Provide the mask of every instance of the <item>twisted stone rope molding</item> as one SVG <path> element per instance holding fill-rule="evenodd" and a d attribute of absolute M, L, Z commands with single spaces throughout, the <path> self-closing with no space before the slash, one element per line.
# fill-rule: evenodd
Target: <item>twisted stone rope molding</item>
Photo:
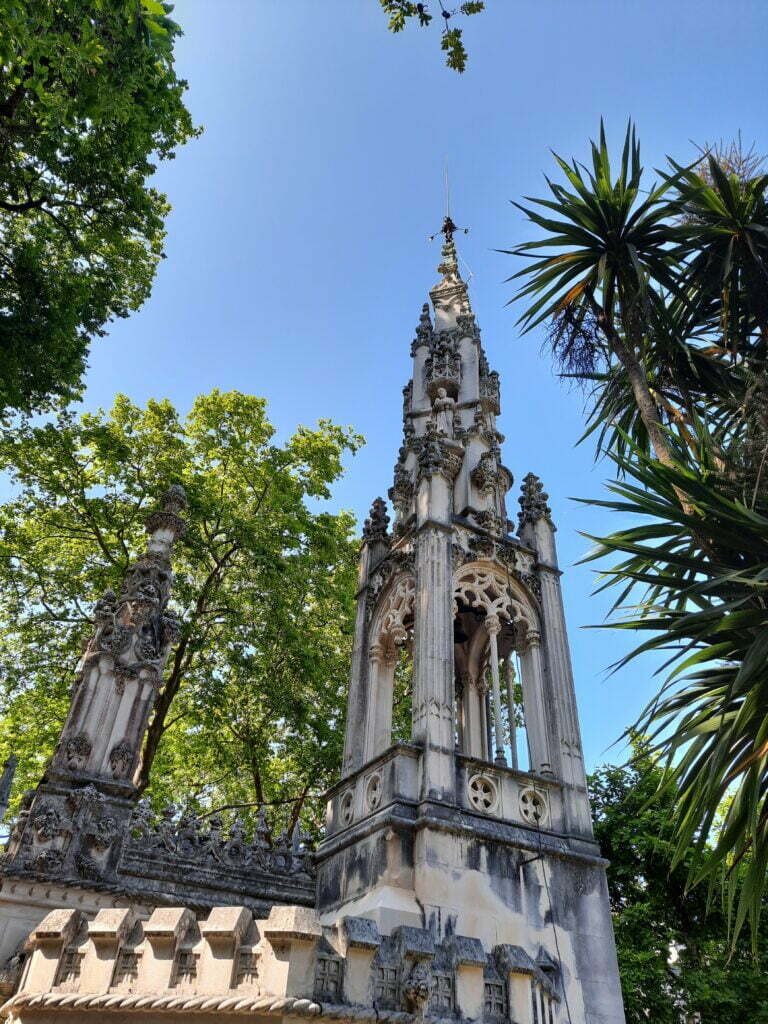
<path fill-rule="evenodd" d="M 78 993 L 29 993 L 21 992 L 0 1006 L 0 1017 L 9 1017 L 15 1010 L 25 1009 L 71 1011 L 80 1010 L 105 1010 L 116 1011 L 137 1010 L 199 1012 L 224 1012 L 236 1014 L 253 1013 L 301 1016 L 360 1022 L 360 1024 L 414 1024 L 414 1014 L 402 1011 L 386 1010 L 377 1011 L 374 1007 L 337 1004 L 320 1004 L 308 999 L 291 997 L 223 995 L 180 996 L 175 994 L 156 996 L 141 994 L 124 995 L 112 993 L 82 995 Z"/>

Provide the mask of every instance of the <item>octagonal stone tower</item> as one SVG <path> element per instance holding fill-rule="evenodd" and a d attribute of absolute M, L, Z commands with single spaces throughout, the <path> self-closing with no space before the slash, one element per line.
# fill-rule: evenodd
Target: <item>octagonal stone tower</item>
<path fill-rule="evenodd" d="M 364 529 L 342 781 L 329 793 L 327 835 L 318 852 L 318 912 L 325 927 L 351 918 L 372 920 L 382 936 L 400 936 L 404 929 L 423 929 L 442 944 L 457 939 L 479 941 L 497 965 L 514 949 L 550 978 L 548 1010 L 536 995 L 513 1019 L 621 1024 L 624 1020 L 605 876 L 606 865 L 593 838 L 551 511 L 539 479 L 530 473 L 523 480 L 517 535 L 512 535 L 506 496 L 514 480 L 501 461 L 499 376 L 489 366 L 457 261 L 452 220 L 445 218 L 439 283 L 430 291 L 435 322 L 426 303 L 411 348 L 414 374 L 404 390 L 404 437 L 389 494 L 396 513 L 391 533 L 385 503 L 377 498 Z M 393 742 L 393 705 L 411 694 L 411 730 L 406 742 Z M 523 719 L 528 751 L 526 771 L 519 766 Z"/>

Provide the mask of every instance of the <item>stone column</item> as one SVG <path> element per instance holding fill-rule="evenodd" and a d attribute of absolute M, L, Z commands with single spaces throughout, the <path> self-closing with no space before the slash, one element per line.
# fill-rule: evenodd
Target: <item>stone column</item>
<path fill-rule="evenodd" d="M 383 499 L 379 497 L 373 502 L 369 516 L 364 525 L 359 571 L 356 615 L 347 706 L 347 716 L 342 771 L 342 778 L 350 775 L 365 763 L 367 727 L 371 699 L 370 688 L 370 669 L 368 652 L 370 616 L 372 610 L 369 606 L 369 578 L 372 571 L 388 554 L 391 542 L 388 530 L 389 519 Z"/>
<path fill-rule="evenodd" d="M 388 650 L 381 644 L 376 644 L 371 647 L 370 656 L 368 713 L 367 718 L 364 764 L 373 759 L 383 752 L 391 745 L 394 677 L 397 663 L 397 651 Z"/>
<path fill-rule="evenodd" d="M 519 768 L 519 761 L 517 747 L 516 722 L 516 706 L 514 690 L 515 682 L 515 672 L 512 652 L 510 652 L 505 660 L 505 675 L 509 721 L 510 742 L 511 754 L 511 767 L 517 771 Z"/>
<path fill-rule="evenodd" d="M 148 542 L 146 554 L 129 569 L 119 596 L 108 590 L 94 607 L 96 631 L 80 663 L 72 702 L 50 769 L 51 775 L 79 773 L 121 781 L 130 780 L 136 769 L 146 727 L 162 678 L 162 673 L 172 643 L 179 638 L 180 626 L 174 614 L 167 610 L 172 578 L 170 559 L 174 541 L 184 532 L 185 524 L 179 513 L 187 505 L 183 488 L 173 487 L 166 493 L 162 509 L 152 514 L 147 521 Z"/>
<path fill-rule="evenodd" d="M 543 663 L 540 634 L 534 631 L 529 631 L 525 649 L 521 655 L 522 667 L 522 683 L 526 723 L 531 760 L 530 770 L 543 774 L 552 774 L 552 758 L 548 727 Z"/>
<path fill-rule="evenodd" d="M 163 676 L 163 671 L 170 649 L 180 634 L 180 622 L 168 608 L 172 579 L 171 556 L 174 543 L 186 527 L 179 513 L 186 507 L 186 497 L 180 485 L 167 490 L 162 508 L 149 516 L 146 525 L 148 537 L 146 553 L 129 568 L 119 594 L 107 591 L 94 608 L 95 630 L 79 665 L 72 700 L 57 748 L 24 816 L 14 830 L 4 868 L 10 874 L 29 874 L 81 884 L 85 880 L 114 881 L 126 827 L 137 797 L 135 778 L 147 725 Z"/>
<path fill-rule="evenodd" d="M 435 524 L 424 527 L 418 536 L 416 556 L 416 589 L 414 635 L 413 739 L 424 746 L 424 775 L 422 781 L 422 796 L 441 800 L 450 799 L 454 788 L 453 660 L 452 581 L 451 535 L 448 528 Z"/>
<path fill-rule="evenodd" d="M 413 739 L 423 745 L 422 799 L 452 800 L 455 788 L 454 754 L 455 740 L 453 715 L 454 699 L 453 591 L 451 514 L 453 510 L 453 483 L 461 465 L 462 445 L 439 436 L 434 421 L 429 420 L 424 435 L 419 439 L 416 555 L 415 560 L 415 580 L 413 690 Z"/>
<path fill-rule="evenodd" d="M 463 736 L 463 752 L 472 757 L 483 758 L 484 754 L 484 728 L 483 705 L 484 696 L 480 692 L 478 681 L 468 678 L 464 681 L 463 692 L 464 723 Z"/>
<path fill-rule="evenodd" d="M 500 630 L 500 621 L 496 615 L 486 617 L 485 623 L 489 636 L 491 677 L 492 681 L 495 749 L 494 760 L 496 764 L 505 765 L 504 743 L 499 666 L 498 637 Z"/>

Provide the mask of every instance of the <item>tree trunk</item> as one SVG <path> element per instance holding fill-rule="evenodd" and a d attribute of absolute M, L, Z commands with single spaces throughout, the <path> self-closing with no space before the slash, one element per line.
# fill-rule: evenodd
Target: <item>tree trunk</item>
<path fill-rule="evenodd" d="M 669 466 L 673 461 L 669 445 L 662 426 L 658 408 L 649 389 L 647 378 L 634 352 L 624 342 L 614 328 L 605 310 L 593 297 L 591 302 L 598 324 L 608 341 L 614 353 L 626 372 L 640 416 L 646 428 L 651 446 L 657 459 L 663 464 Z"/>

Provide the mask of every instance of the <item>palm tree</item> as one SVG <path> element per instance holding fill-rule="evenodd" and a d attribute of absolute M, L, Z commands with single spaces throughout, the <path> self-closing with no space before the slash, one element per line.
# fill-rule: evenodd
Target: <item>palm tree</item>
<path fill-rule="evenodd" d="M 651 634 L 624 662 L 652 648 L 668 651 L 669 676 L 633 727 L 649 734 L 666 759 L 665 785 L 676 789 L 675 820 L 680 851 L 696 842 L 701 856 L 692 869 L 692 882 L 727 871 L 737 931 L 749 914 L 756 928 L 768 861 L 768 282 L 768 177 L 752 166 L 746 175 L 714 153 L 688 167 L 670 160 L 670 171 L 644 192 L 639 147 L 632 125 L 628 125 L 620 165 L 613 176 L 602 123 L 599 144 L 592 143 L 592 168 L 554 157 L 571 188 L 548 180 L 551 198 L 529 200 L 520 208 L 543 235 L 505 252 L 534 259 L 513 277 L 524 280 L 515 298 L 530 300 L 519 321 L 526 333 L 548 320 L 550 346 L 562 369 L 592 389 L 585 436 L 596 435 L 598 452 L 612 457 L 619 477 L 611 487 L 614 497 L 599 504 L 642 517 L 642 524 L 598 540 L 592 559 L 619 552 L 623 558 L 603 573 L 603 586 L 618 586 L 615 613 L 633 601 L 632 614 L 614 624 Z M 722 822 L 716 816 L 727 801 Z"/>

